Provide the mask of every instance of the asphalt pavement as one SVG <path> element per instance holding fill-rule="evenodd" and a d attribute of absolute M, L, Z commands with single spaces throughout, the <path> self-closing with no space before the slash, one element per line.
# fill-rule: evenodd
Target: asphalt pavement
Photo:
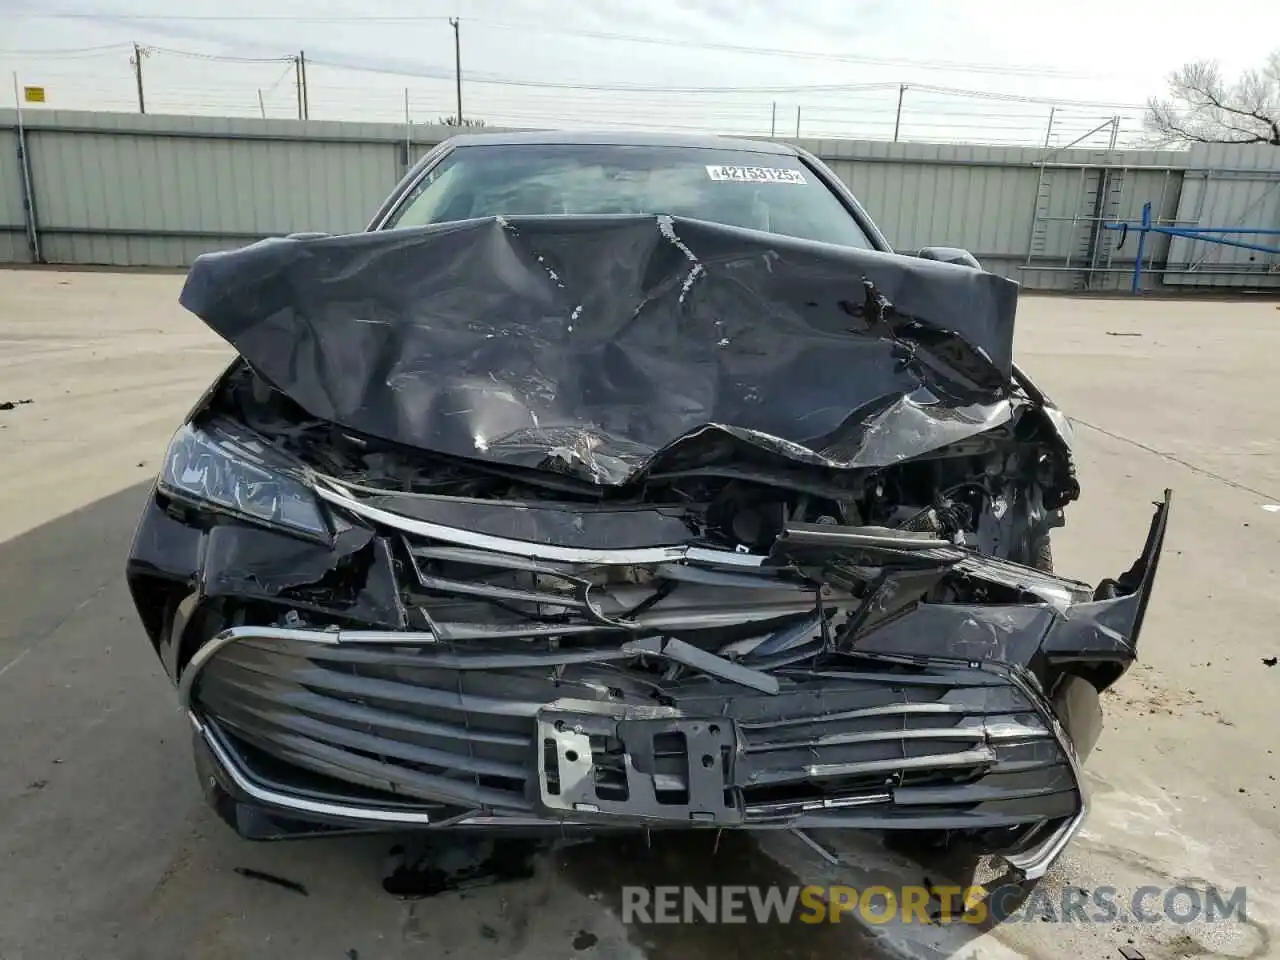
<path fill-rule="evenodd" d="M 512 852 L 487 883 L 428 895 L 388 883 L 408 838 L 372 837 L 274 844 L 241 842 L 206 809 L 191 765 L 189 730 L 133 613 L 122 573 L 128 542 L 169 435 L 231 353 L 177 304 L 177 275 L 3 270 L 0 277 L 0 726 L 0 960 L 39 958 L 486 958 L 937 957 L 1115 958 L 1266 957 L 1280 917 L 1280 665 L 1280 525 L 1280 432 L 1272 357 L 1280 355 L 1280 310 L 1274 301 L 1142 301 L 1026 297 L 1020 309 L 1019 360 L 1075 421 L 1083 496 L 1054 543 L 1060 571 L 1092 582 L 1126 569 L 1140 550 L 1154 501 L 1167 486 L 1176 492 L 1170 532 L 1136 667 L 1103 700 L 1109 726 L 1087 768 L 1094 805 L 1086 829 L 1036 892 L 1037 908 L 995 925 L 875 924 L 848 914 L 839 923 L 710 925 L 623 922 L 624 885 L 937 884 L 974 866 L 915 858 L 866 835 L 816 837 L 825 854 L 790 833 L 635 839 Z M 1245 890 L 1247 919 L 1135 922 L 1124 912 L 1135 890 Z M 1121 910 L 1103 923 L 1052 915 L 1071 891 L 1114 888 Z"/>

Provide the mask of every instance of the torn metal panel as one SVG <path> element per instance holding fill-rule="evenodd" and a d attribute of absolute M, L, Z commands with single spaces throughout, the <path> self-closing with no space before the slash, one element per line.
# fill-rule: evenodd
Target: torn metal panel
<path fill-rule="evenodd" d="M 342 612 L 361 623 L 400 628 L 405 624 L 405 614 L 392 569 L 392 560 L 386 542 L 375 541 L 371 529 L 351 526 L 338 533 L 332 549 L 275 532 L 230 523 L 212 527 L 206 535 L 197 588 L 200 596 L 210 598 L 229 596 L 287 601 L 297 609 L 325 608 Z"/>
<path fill-rule="evenodd" d="M 644 470 L 746 448 L 780 459 L 847 468 L 884 466 L 989 429 L 1008 419 L 1016 283 L 990 274 L 934 262 L 815 243 L 678 218 L 630 216 L 496 218 L 358 236 L 273 240 L 200 257 L 188 275 L 181 302 L 233 345 L 257 372 L 313 416 L 386 441 L 463 457 L 566 473 L 596 484 L 617 486 Z"/>
<path fill-rule="evenodd" d="M 953 546 L 950 541 L 936 539 L 916 531 L 879 527 L 853 527 L 798 523 L 788 525 L 776 542 L 776 549 L 785 553 L 794 547 L 828 547 L 834 550 L 849 550 L 882 548 L 901 551 L 928 550 L 932 548 L 947 548 Z"/>
<path fill-rule="evenodd" d="M 1046 654 L 1058 660 L 1077 659 L 1129 662 L 1135 656 L 1136 646 L 1150 600 L 1167 530 L 1173 493 L 1166 489 L 1163 501 L 1157 505 L 1142 553 L 1131 568 L 1115 580 L 1104 581 L 1099 585 L 1094 602 L 1070 607 L 1050 630 L 1044 644 Z"/>
<path fill-rule="evenodd" d="M 351 527 L 332 550 L 317 548 L 314 544 L 271 531 L 231 526 L 216 526 L 209 531 L 205 546 L 202 585 L 205 595 L 245 592 L 274 596 L 289 589 L 315 584 L 369 544 L 373 538 L 372 530 Z"/>
<path fill-rule="evenodd" d="M 664 640 L 656 639 L 630 642 L 625 648 L 629 652 L 646 654 L 666 658 L 693 668 L 705 674 L 734 682 L 749 688 L 776 695 L 780 688 L 779 682 L 775 677 L 757 670 L 739 665 L 675 638 Z"/>
<path fill-rule="evenodd" d="M 597 563 L 622 563 L 649 564 L 673 561 L 690 561 L 737 567 L 759 566 L 764 557 L 747 553 L 703 548 L 687 542 L 622 549 L 606 549 L 522 540 L 516 538 L 480 533 L 452 524 L 441 524 L 418 519 L 372 505 L 351 495 L 350 491 L 321 480 L 314 489 L 318 497 L 330 503 L 344 508 L 354 515 L 403 531 L 452 544 L 543 561 L 584 564 Z"/>
<path fill-rule="evenodd" d="M 919 604 L 926 594 L 935 588 L 948 571 L 948 567 L 940 565 L 924 569 L 886 569 L 875 582 L 861 607 L 841 632 L 842 642 L 849 643 L 848 638 L 857 638 L 870 633 L 883 624 L 904 615 Z"/>
<path fill-rule="evenodd" d="M 1124 667 L 1133 660 L 1145 610 L 1149 602 L 1168 519 L 1172 493 L 1166 491 L 1165 500 L 1156 507 L 1146 545 L 1132 568 L 1116 580 L 1106 581 L 1097 591 L 1108 598 L 1063 602 L 1062 596 L 1043 589 L 1044 576 L 1028 571 L 1024 590 L 1040 602 L 991 605 L 922 603 L 911 605 L 900 602 L 891 610 L 892 598 L 880 595 L 888 585 L 916 584 L 929 578 L 929 573 L 894 572 L 887 575 L 877 593 L 852 622 L 845 638 L 854 650 L 912 657 L 937 657 L 940 653 L 966 660 L 1031 665 L 1040 656 L 1059 666 L 1074 662 L 1091 665 L 1116 664 Z M 995 564 L 994 582 L 1017 583 L 1006 564 Z M 984 560 L 974 556 L 965 564 L 965 573 L 981 577 Z M 878 623 L 868 607 L 888 609 L 898 617 L 882 616 Z M 898 587 L 896 597 L 914 602 L 918 595 Z M 1060 593 L 1070 595 L 1071 582 L 1060 583 Z"/>
<path fill-rule="evenodd" d="M 428 523 L 461 528 L 483 536 L 508 538 L 535 544 L 552 544 L 563 547 L 602 550 L 637 549 L 684 544 L 692 532 L 683 512 L 675 508 L 640 504 L 628 507 L 604 506 L 586 503 L 543 501 L 495 501 L 421 495 L 394 495 L 381 490 L 360 490 L 352 485 L 346 485 L 346 490 L 359 496 L 360 502 L 371 507 Z"/>

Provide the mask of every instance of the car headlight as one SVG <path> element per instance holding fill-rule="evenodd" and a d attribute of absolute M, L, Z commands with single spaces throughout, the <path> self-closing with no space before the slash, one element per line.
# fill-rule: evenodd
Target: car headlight
<path fill-rule="evenodd" d="M 290 474 L 293 468 L 262 442 L 218 424 L 200 429 L 187 424 L 176 433 L 167 451 L 159 482 L 164 491 L 178 498 L 216 507 L 258 522 L 287 528 L 315 537 L 329 538 L 330 531 L 314 495 L 308 487 Z"/>

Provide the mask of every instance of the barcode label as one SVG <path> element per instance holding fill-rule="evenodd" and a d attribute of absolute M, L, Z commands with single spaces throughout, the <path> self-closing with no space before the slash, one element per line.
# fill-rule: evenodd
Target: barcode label
<path fill-rule="evenodd" d="M 710 180 L 752 183 L 772 183 L 805 184 L 806 181 L 801 171 L 792 169 L 748 166 L 718 165 L 707 165 L 706 170 Z"/>

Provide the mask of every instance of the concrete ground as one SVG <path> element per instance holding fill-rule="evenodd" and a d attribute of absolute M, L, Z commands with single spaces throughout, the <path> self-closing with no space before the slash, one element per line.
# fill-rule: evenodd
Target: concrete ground
<path fill-rule="evenodd" d="M 1145 302 L 1026 298 L 1021 308 L 1020 361 L 1076 421 L 1083 495 L 1055 544 L 1062 572 L 1094 581 L 1127 568 L 1141 546 L 1154 500 L 1166 486 L 1176 490 L 1171 529 L 1141 647 L 1142 660 L 1104 700 L 1110 726 L 1088 767 L 1094 801 L 1087 828 L 1041 887 L 1056 898 L 1071 888 L 1118 887 L 1121 916 L 1096 925 L 1054 923 L 1040 910 L 995 927 L 828 924 L 820 926 L 623 926 L 617 908 L 622 884 L 918 883 L 929 869 L 864 837 L 819 837 L 841 856 L 834 866 L 790 834 L 712 844 L 708 836 L 644 845 L 583 845 L 538 857 L 533 878 L 406 902 L 381 889 L 390 841 L 365 839 L 260 846 L 239 841 L 206 810 L 191 769 L 187 726 L 134 617 L 121 573 L 137 513 L 171 431 L 230 353 L 176 304 L 177 276 L 1 271 L 0 290 L 0 728 L 6 735 L 0 774 L 0 958 L 497 958 L 967 956 L 1115 958 L 1121 947 L 1149 958 L 1267 957 L 1279 914 L 1280 668 L 1264 665 L 1280 653 L 1280 511 L 1280 435 L 1273 357 L 1280 356 L 1280 312 L 1273 302 Z M 1137 886 L 1247 887 L 1247 923 L 1126 923 L 1126 898 Z M 235 868 L 260 870 L 304 885 L 306 894 L 247 877 Z"/>

